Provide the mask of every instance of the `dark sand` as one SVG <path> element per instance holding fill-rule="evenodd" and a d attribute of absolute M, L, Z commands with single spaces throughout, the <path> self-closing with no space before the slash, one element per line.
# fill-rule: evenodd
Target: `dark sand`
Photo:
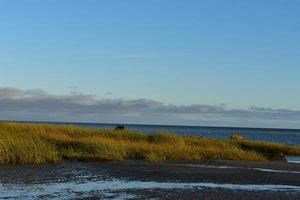
<path fill-rule="evenodd" d="M 124 161 L 120 162 L 91 163 L 71 162 L 67 162 L 57 165 L 27 166 L 6 166 L 0 167 L 0 182 L 2 186 L 0 188 L 0 197 L 9 199 L 9 194 L 16 194 L 15 199 L 32 199 L 36 198 L 53 199 L 61 198 L 72 199 L 122 199 L 126 198 L 139 199 L 221 199 L 268 199 L 272 200 L 277 199 L 300 199 L 300 189 L 293 190 L 289 191 L 265 190 L 242 189 L 214 188 L 209 187 L 193 188 L 171 188 L 167 189 L 157 188 L 129 188 L 115 189 L 113 184 L 107 189 L 101 189 L 101 185 L 97 186 L 93 189 L 84 188 L 84 183 L 93 183 L 99 181 L 109 181 L 113 180 L 166 183 L 207 183 L 249 185 L 255 184 L 264 185 L 273 185 L 300 186 L 300 164 L 275 162 L 255 162 L 233 161 L 207 161 L 191 163 L 191 162 L 156 164 L 134 161 Z M 26 192 L 27 196 L 21 196 L 19 191 L 22 187 L 27 187 Z M 10 187 L 15 185 L 19 186 L 19 189 Z M 57 185 L 65 190 L 57 190 Z M 83 190 L 74 189 L 76 185 Z M 47 188 L 48 193 L 43 190 L 43 187 Z M 5 191 L 7 195 L 1 196 Z M 34 194 L 29 194 L 34 191 Z"/>

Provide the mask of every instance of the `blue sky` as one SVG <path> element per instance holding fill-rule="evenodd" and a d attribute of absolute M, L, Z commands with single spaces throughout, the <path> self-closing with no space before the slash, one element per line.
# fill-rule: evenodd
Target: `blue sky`
<path fill-rule="evenodd" d="M 26 0 L 22 1 L 2 0 L 0 6 L 0 87 L 24 91 L 39 89 L 50 95 L 57 97 L 74 95 L 91 96 L 99 101 L 106 99 L 125 101 L 139 99 L 152 100 L 167 105 L 171 104 L 175 106 L 205 105 L 216 106 L 227 104 L 225 109 L 233 110 L 238 109 L 248 111 L 251 106 L 274 109 L 285 109 L 296 112 L 300 110 L 299 79 L 300 69 L 300 2 L 296 0 L 242 1 L 209 1 L 189 0 L 185 1 L 157 0 L 142 1 L 138 0 L 123 1 L 119 0 L 84 0 Z M 160 123 L 180 123 L 179 117 L 184 124 L 205 125 L 272 126 L 272 122 L 266 122 L 264 117 L 253 118 L 251 122 L 237 116 L 232 119 L 225 115 L 216 122 L 201 114 L 201 119 L 192 115 L 172 117 Z M 299 119 L 281 117 L 279 125 L 283 127 L 296 127 Z M 72 119 L 66 115 L 59 120 L 93 121 L 100 122 L 109 118 L 85 118 L 81 116 Z M 134 118 L 130 119 L 111 116 L 110 120 L 115 121 L 134 122 Z M 159 123 L 150 116 L 139 123 Z M 23 119 L 19 113 L 10 114 L 10 119 Z M 28 119 L 35 119 L 32 112 Z M 47 113 L 40 113 L 39 118 Z M 49 121 L 54 118 L 44 117 Z M 6 119 L 5 115 L 0 117 Z"/>

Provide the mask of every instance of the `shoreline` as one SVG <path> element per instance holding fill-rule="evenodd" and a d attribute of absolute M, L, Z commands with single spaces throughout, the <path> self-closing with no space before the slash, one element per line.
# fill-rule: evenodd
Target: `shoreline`
<path fill-rule="evenodd" d="M 201 128 L 206 128 L 225 129 L 231 129 L 252 130 L 258 130 L 279 131 L 290 131 L 298 133 L 300 130 L 300 128 L 287 128 L 281 127 L 277 128 L 267 127 L 260 127 L 240 126 L 215 126 L 195 125 L 188 125 L 168 124 L 144 124 L 124 123 L 114 123 L 94 122 L 76 122 L 52 121 L 26 121 L 4 120 L 0 120 L 0 124 L 1 122 L 8 123 L 14 123 L 35 124 L 39 124 L 60 125 L 78 125 L 76 124 L 87 125 L 84 127 L 88 127 L 88 125 L 108 125 L 112 127 L 112 128 L 118 126 L 118 125 L 122 125 L 126 127 L 131 126 L 143 126 L 164 127 L 180 127 Z"/>

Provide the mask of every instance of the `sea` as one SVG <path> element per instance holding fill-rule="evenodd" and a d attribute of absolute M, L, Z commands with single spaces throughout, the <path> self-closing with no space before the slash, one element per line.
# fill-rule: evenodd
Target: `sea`
<path fill-rule="evenodd" d="M 73 125 L 86 128 L 108 129 L 112 129 L 119 125 L 124 125 L 128 130 L 132 130 L 141 131 L 148 133 L 154 133 L 162 131 L 165 131 L 182 135 L 202 136 L 203 137 L 224 139 L 228 139 L 231 135 L 236 134 L 242 135 L 251 140 L 260 140 L 264 141 L 280 143 L 284 144 L 300 146 L 300 129 L 283 129 L 261 128 L 254 128 L 232 127 L 222 127 L 200 126 L 188 126 L 166 125 L 150 125 L 128 124 L 118 124 L 96 123 L 78 123 L 56 122 L 30 122 L 33 123 L 45 123 L 59 125 Z"/>

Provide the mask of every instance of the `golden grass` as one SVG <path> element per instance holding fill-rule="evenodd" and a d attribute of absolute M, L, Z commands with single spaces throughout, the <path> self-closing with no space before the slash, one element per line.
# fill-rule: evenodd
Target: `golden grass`
<path fill-rule="evenodd" d="M 135 131 L 119 131 L 81 128 L 74 126 L 63 126 L 11 123 L 2 122 L 0 125 L 0 164 L 38 164 L 54 162 L 65 160 L 96 161 L 121 160 L 145 160 L 151 162 L 160 162 L 173 160 L 192 161 L 211 159 L 238 160 L 254 160 L 258 161 L 267 160 L 271 160 L 281 153 L 288 155 L 300 155 L 300 148 L 279 144 L 256 141 L 249 141 L 210 139 L 201 137 L 187 136 L 180 136 L 176 134 L 161 132 L 154 134 L 147 134 Z"/>

